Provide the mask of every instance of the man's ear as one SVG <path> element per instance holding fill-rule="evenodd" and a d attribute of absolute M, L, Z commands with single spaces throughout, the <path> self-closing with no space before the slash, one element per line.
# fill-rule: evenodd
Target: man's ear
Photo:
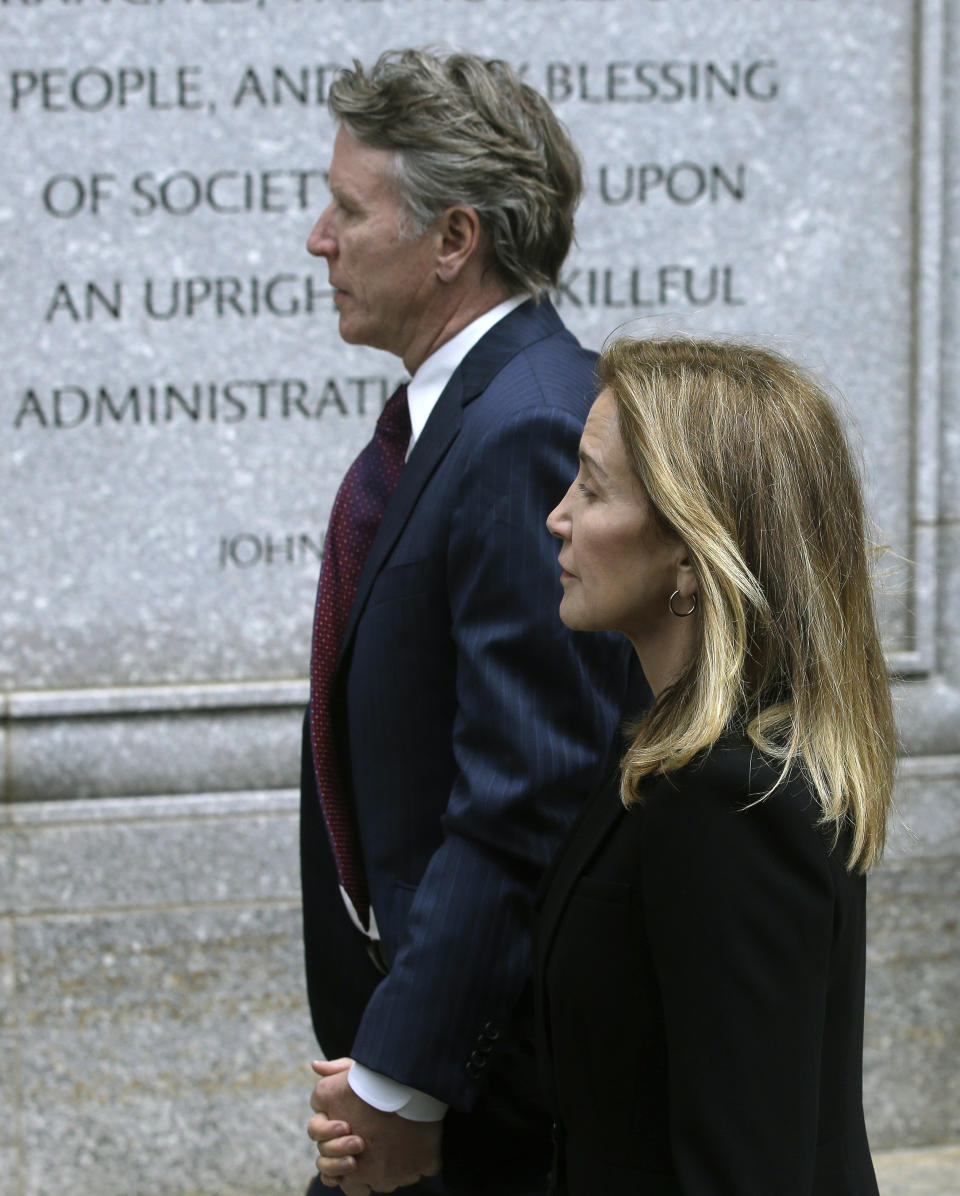
<path fill-rule="evenodd" d="M 481 237 L 481 228 L 479 216 L 473 208 L 468 206 L 456 206 L 446 210 L 440 218 L 438 224 L 439 243 L 436 262 L 436 273 L 441 282 L 454 282 L 467 264 L 479 252 Z"/>

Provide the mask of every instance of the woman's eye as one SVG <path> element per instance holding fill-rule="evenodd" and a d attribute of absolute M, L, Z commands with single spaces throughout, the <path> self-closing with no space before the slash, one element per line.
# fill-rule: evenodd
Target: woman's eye
<path fill-rule="evenodd" d="M 589 498 L 595 497 L 594 492 L 585 484 L 579 481 L 577 484 L 580 493 Z"/>

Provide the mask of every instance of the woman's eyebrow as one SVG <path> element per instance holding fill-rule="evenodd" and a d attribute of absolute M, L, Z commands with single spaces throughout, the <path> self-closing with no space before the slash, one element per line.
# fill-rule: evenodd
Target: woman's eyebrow
<path fill-rule="evenodd" d="M 597 460 L 581 448 L 578 452 L 579 460 L 584 464 L 592 471 L 604 478 L 608 477 L 606 470 L 601 466 Z"/>

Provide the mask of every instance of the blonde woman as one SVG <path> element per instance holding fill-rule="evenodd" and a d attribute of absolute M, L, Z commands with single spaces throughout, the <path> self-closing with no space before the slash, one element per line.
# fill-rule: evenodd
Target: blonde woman
<path fill-rule="evenodd" d="M 624 339 L 605 350 L 598 367 L 603 387 L 583 430 L 579 473 L 547 524 L 560 543 L 563 622 L 579 631 L 616 629 L 631 640 L 655 695 L 654 704 L 617 746 L 607 785 L 593 798 L 553 870 L 542 900 L 538 971 L 543 1079 L 558 1124 L 554 1191 L 565 1196 L 877 1196 L 864 1122 L 861 1093 L 865 931 L 865 873 L 882 850 L 896 747 L 889 692 L 874 616 L 860 489 L 840 420 L 820 386 L 788 360 L 746 344 Z"/>

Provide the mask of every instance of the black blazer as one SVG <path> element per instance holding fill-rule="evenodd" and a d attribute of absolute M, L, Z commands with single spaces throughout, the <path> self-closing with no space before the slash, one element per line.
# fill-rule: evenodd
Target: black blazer
<path fill-rule="evenodd" d="M 542 1081 L 559 1127 L 555 1192 L 578 1196 L 878 1196 L 862 1111 L 861 1081 L 865 953 L 865 881 L 845 870 L 846 837 L 832 850 L 831 837 L 816 825 L 818 811 L 808 784 L 797 774 L 768 798 L 751 806 L 774 782 L 778 770 L 742 742 L 718 743 L 706 758 L 649 785 L 643 805 L 626 812 L 620 804 L 616 766 L 581 818 L 543 888 L 537 971 Z"/>

